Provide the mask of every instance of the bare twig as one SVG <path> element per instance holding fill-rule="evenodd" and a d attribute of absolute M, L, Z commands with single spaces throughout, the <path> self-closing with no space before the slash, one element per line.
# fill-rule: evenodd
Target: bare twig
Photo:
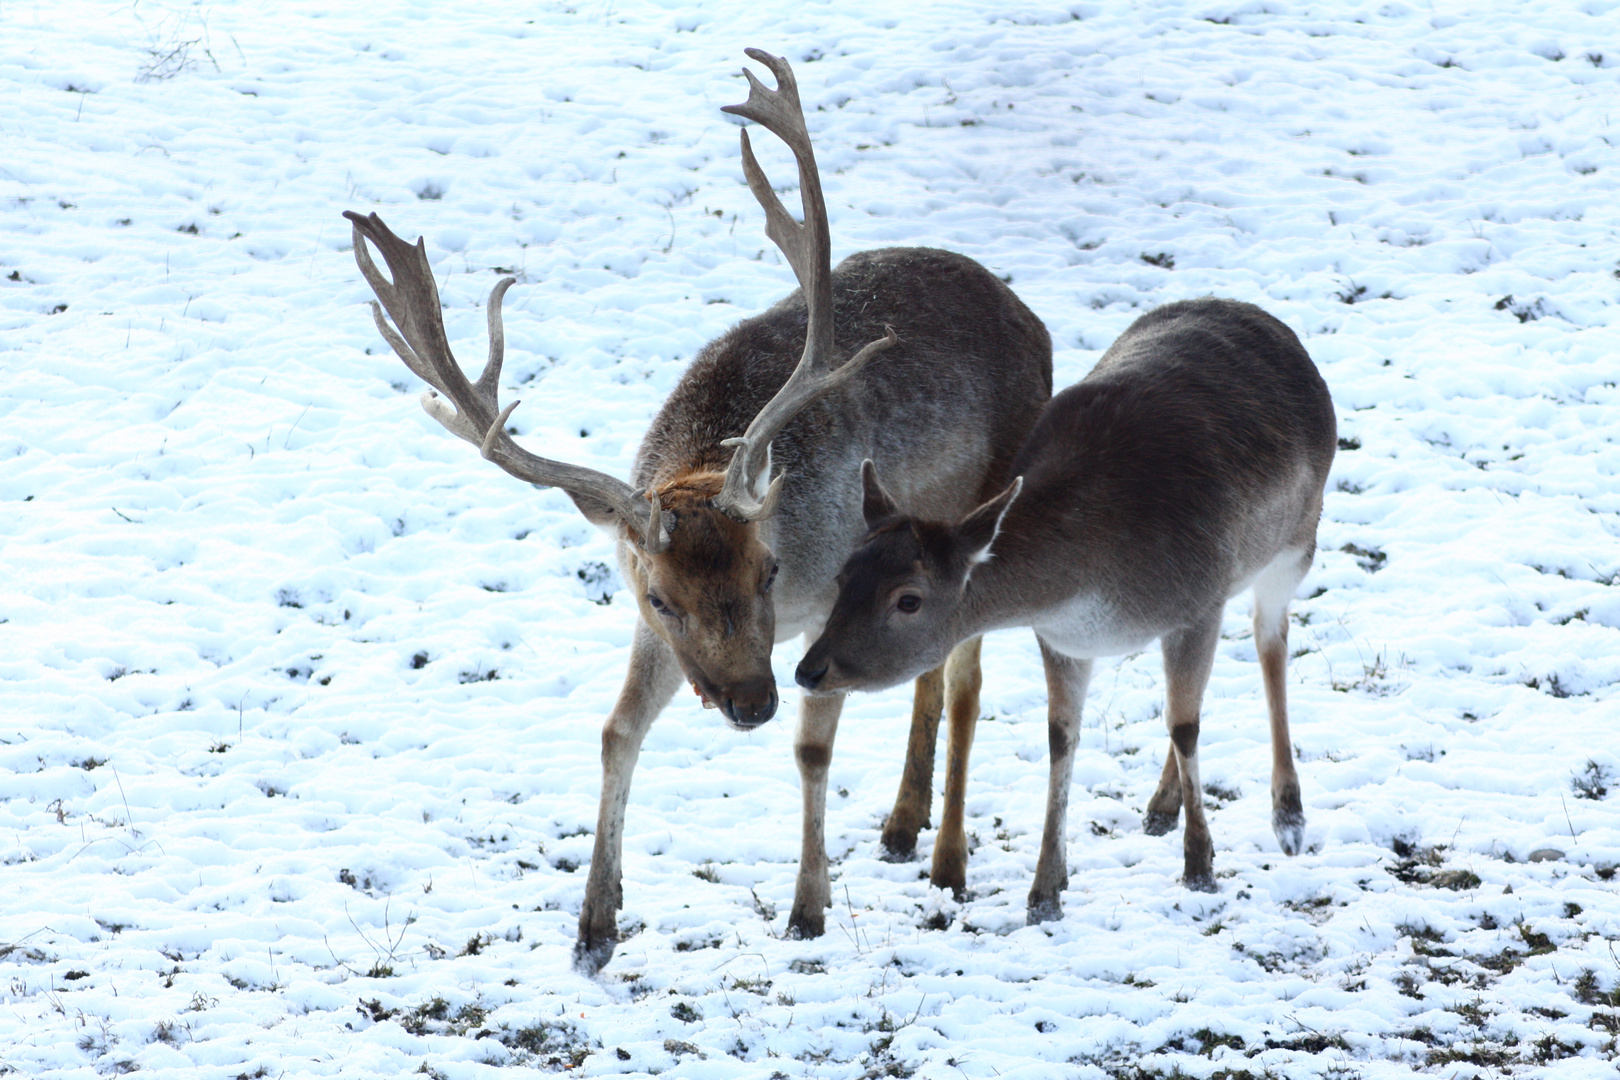
<path fill-rule="evenodd" d="M 352 975 L 358 975 L 359 973 L 344 961 L 337 957 L 329 942 L 327 936 L 323 934 L 323 942 L 326 946 L 335 963 L 346 970 Z"/>
<path fill-rule="evenodd" d="M 141 832 L 133 825 L 133 816 L 121 783 L 121 779 L 114 764 L 107 762 L 113 774 L 126 810 L 126 824 L 131 834 L 137 838 L 141 838 Z"/>
<path fill-rule="evenodd" d="M 284 450 L 289 449 L 291 436 L 299 425 L 312 406 L 312 403 L 305 407 L 293 424 L 284 440 Z"/>

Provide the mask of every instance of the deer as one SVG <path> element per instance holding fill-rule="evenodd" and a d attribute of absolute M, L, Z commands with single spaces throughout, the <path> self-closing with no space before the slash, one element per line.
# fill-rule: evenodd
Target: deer
<path fill-rule="evenodd" d="M 507 425 L 517 401 L 501 406 L 502 298 L 515 279 L 501 278 L 486 301 L 490 356 L 478 381 L 470 383 L 451 354 L 425 245 L 397 238 L 376 214 L 350 212 L 357 265 L 378 299 L 371 304 L 378 331 L 410 369 L 432 387 L 421 399 L 428 414 L 519 481 L 563 490 L 587 520 L 616 538 L 618 563 L 638 611 L 626 677 L 601 736 L 602 784 L 593 851 L 573 954 L 575 969 L 595 975 L 614 954 L 623 899 L 621 847 L 631 779 L 645 735 L 684 681 L 735 730 L 752 731 L 772 718 L 780 703 L 770 661 L 774 643 L 818 634 L 837 594 L 837 570 L 864 532 L 859 464 L 865 458 L 881 463 L 901 504 L 934 517 L 959 515 L 1004 485 L 1013 456 L 1052 393 L 1051 339 L 1043 324 L 999 277 L 966 256 L 930 248 L 894 247 L 856 253 L 832 268 L 829 219 L 794 74 L 786 60 L 754 48 L 745 51 L 776 77 L 773 91 L 745 67 L 748 101 L 722 108 L 777 135 L 797 162 L 803 222 L 784 208 L 753 154 L 746 125 L 739 135 L 746 184 L 765 212 L 766 229 L 800 286 L 760 315 L 745 319 L 699 351 L 649 427 L 625 480 L 584 466 L 545 458 L 518 445 Z M 881 838 L 887 858 L 908 859 L 930 814 L 935 743 L 942 713 L 977 716 L 980 681 L 976 648 L 969 645 L 955 663 L 918 673 L 901 787 Z M 802 789 L 802 846 L 788 933 L 804 939 L 822 935 L 832 889 L 824 839 L 827 778 L 843 697 L 802 696 L 793 746 Z M 380 251 L 392 280 L 377 267 L 366 244 Z"/>
<path fill-rule="evenodd" d="M 839 573 L 839 594 L 823 631 L 795 670 L 796 681 L 812 694 L 880 690 L 941 662 L 963 643 L 1002 628 L 1031 627 L 1037 638 L 1048 689 L 1049 783 L 1042 840 L 1026 911 L 1030 925 L 1059 918 L 1068 877 L 1065 850 L 1067 800 L 1083 703 L 1095 658 L 1138 651 L 1157 638 L 1163 651 L 1170 749 L 1142 822 L 1150 835 L 1169 833 L 1185 810 L 1183 885 L 1192 890 L 1214 892 L 1213 846 L 1201 799 L 1198 747 L 1202 695 L 1211 671 L 1227 600 L 1248 588 L 1253 591 L 1253 631 L 1269 713 L 1272 751 L 1272 825 L 1282 851 L 1293 856 L 1304 847 L 1305 820 L 1290 738 L 1285 689 L 1289 602 L 1312 563 L 1326 480 L 1337 445 L 1334 408 L 1326 384 L 1290 328 L 1254 305 L 1209 297 L 1164 305 L 1135 320 L 1082 380 L 1053 397 L 1018 452 L 1009 485 L 962 516 L 918 516 L 880 480 L 881 462 L 861 466 L 866 533 Z M 969 741 L 952 730 L 943 829 L 960 830 Z M 965 849 L 965 837 L 952 837 L 952 856 Z"/>

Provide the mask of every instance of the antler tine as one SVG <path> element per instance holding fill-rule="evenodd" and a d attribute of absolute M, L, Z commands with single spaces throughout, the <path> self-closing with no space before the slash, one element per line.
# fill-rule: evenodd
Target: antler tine
<path fill-rule="evenodd" d="M 781 138 L 793 152 L 799 167 L 804 223 L 796 222 L 777 197 L 753 153 L 746 129 L 740 135 L 744 172 L 751 191 L 766 213 L 766 235 L 780 248 L 799 280 L 808 310 L 806 342 L 801 359 L 785 385 L 760 411 L 741 438 L 728 439 L 722 445 L 737 446 L 715 506 L 742 522 L 770 517 L 780 496 L 780 474 L 762 499 L 754 499 L 750 484 L 769 464 L 771 442 L 799 411 L 858 372 L 871 357 L 899 341 L 891 326 L 884 337 L 868 344 L 840 368 L 831 369 L 834 347 L 829 224 L 818 172 L 792 69 L 785 59 L 749 47 L 747 55 L 772 70 L 779 88 L 770 91 L 745 67 L 750 96 L 744 104 L 722 106 L 722 110 L 755 121 Z"/>
<path fill-rule="evenodd" d="M 767 215 L 766 233 L 785 255 L 799 281 L 810 311 L 806 356 L 815 367 L 826 364 L 833 344 L 829 225 L 817 168 L 792 69 L 785 59 L 753 48 L 745 50 L 750 57 L 766 65 L 777 78 L 778 90 L 767 89 L 749 69 L 743 69 L 749 85 L 749 99 L 743 104 L 722 106 L 722 110 L 757 122 L 783 140 L 795 156 L 799 168 L 803 224 L 795 221 L 776 195 L 752 151 L 746 129 L 740 135 L 744 172 L 751 191 Z"/>
<path fill-rule="evenodd" d="M 412 246 L 393 233 L 378 216 L 344 212 L 353 224 L 356 263 L 382 304 L 371 303 L 378 329 L 411 370 L 445 396 L 426 391 L 422 396 L 423 408 L 451 432 L 480 447 L 481 454 L 515 477 L 540 486 L 556 487 L 602 504 L 618 514 L 648 552 L 659 553 L 669 545 L 668 522 L 655 493 L 638 493 L 618 478 L 584 467 L 541 457 L 519 447 L 506 432 L 506 422 L 519 402 L 499 408 L 498 383 L 504 356 L 503 297 L 516 278 L 507 277 L 498 282 L 488 298 L 489 359 L 476 384 L 469 383 L 450 351 L 443 325 L 438 294 L 422 239 Z M 365 241 L 376 244 L 394 278 L 390 282 L 374 264 Z M 382 316 L 385 307 L 393 326 Z"/>
<path fill-rule="evenodd" d="M 517 280 L 507 275 L 498 281 L 486 301 L 489 348 L 488 359 L 474 391 L 481 396 L 486 396 L 493 402 L 498 401 L 498 382 L 504 359 L 504 329 L 501 311 L 505 293 Z"/>

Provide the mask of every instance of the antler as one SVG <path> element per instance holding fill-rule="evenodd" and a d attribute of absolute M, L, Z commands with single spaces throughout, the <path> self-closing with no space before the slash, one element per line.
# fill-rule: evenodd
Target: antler
<path fill-rule="evenodd" d="M 354 227 L 354 252 L 358 266 L 382 304 L 370 302 L 378 329 L 411 371 L 438 390 L 422 394 L 422 407 L 452 433 L 478 446 L 483 456 L 517 478 L 537 485 L 555 487 L 604 505 L 620 516 L 646 551 L 659 553 L 669 545 L 668 524 L 655 492 L 637 492 L 621 480 L 589 468 L 539 457 L 516 445 L 504 428 L 518 402 L 499 408 L 498 383 L 504 355 L 504 333 L 501 316 L 502 297 L 516 279 L 507 276 L 498 282 L 488 298 L 489 359 L 476 384 L 470 384 L 450 351 L 443 324 L 438 293 L 422 239 L 412 246 L 393 233 L 375 213 L 368 216 L 345 210 Z M 373 262 L 365 241 L 370 240 L 382 254 L 394 281 L 390 282 Z M 384 319 L 384 307 L 393 324 Z"/>
<path fill-rule="evenodd" d="M 770 463 L 770 443 L 800 410 L 855 375 L 874 355 L 899 341 L 891 327 L 885 337 L 869 343 L 837 369 L 831 367 L 834 351 L 829 224 L 818 173 L 792 69 L 785 59 L 751 47 L 746 54 L 772 70 L 779 88 L 770 91 L 745 67 L 750 96 L 744 104 L 723 106 L 721 110 L 757 122 L 785 141 L 798 162 L 804 223 L 796 222 L 779 200 L 753 154 L 746 128 L 741 133 L 743 167 L 750 189 L 767 214 L 766 234 L 784 254 L 799 282 L 809 310 L 806 343 L 801 359 L 787 382 L 753 419 L 743 437 L 725 440 L 722 444 L 737 447 L 714 505 L 738 521 L 768 518 L 776 508 L 782 481 L 780 474 L 760 501 L 753 498 L 750 482 Z"/>

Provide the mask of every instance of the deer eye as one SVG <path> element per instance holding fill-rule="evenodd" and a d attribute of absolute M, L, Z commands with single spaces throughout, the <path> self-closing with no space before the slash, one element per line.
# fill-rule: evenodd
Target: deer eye
<path fill-rule="evenodd" d="M 761 590 L 768 595 L 772 590 L 779 571 L 779 563 L 773 562 Z"/>
<path fill-rule="evenodd" d="M 896 607 L 901 613 L 911 614 L 916 612 L 921 608 L 922 598 L 914 594 L 903 594 L 896 601 Z"/>
<path fill-rule="evenodd" d="M 650 606 L 656 611 L 667 614 L 668 610 L 667 606 L 664 601 L 655 594 L 649 593 L 647 599 Z"/>

